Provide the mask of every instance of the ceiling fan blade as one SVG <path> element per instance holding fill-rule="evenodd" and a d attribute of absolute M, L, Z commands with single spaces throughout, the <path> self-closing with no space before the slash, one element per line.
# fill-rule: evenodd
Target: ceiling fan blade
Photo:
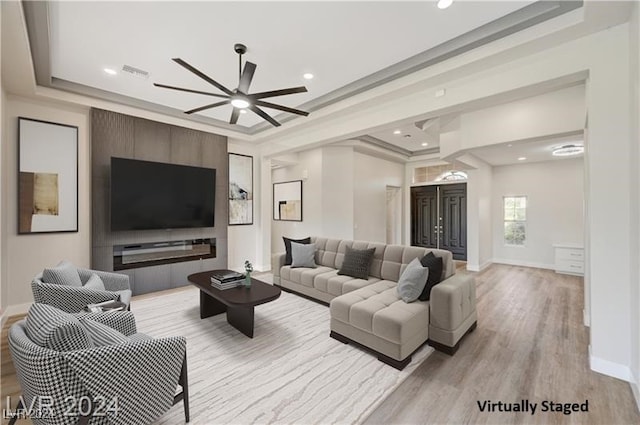
<path fill-rule="evenodd" d="M 233 95 L 233 92 L 214 80 L 192 66 L 183 60 L 179 58 L 173 58 L 172 60 L 198 76 L 211 84 L 225 93 L 230 96 Z"/>
<path fill-rule="evenodd" d="M 291 108 L 281 105 L 275 104 L 268 102 L 257 100 L 258 101 L 254 101 L 255 105 L 283 111 L 295 114 L 304 116 L 308 116 L 309 112 L 304 111 L 297 109 Z"/>
<path fill-rule="evenodd" d="M 238 120 L 240 113 L 240 109 L 235 107 L 233 109 L 229 123 L 232 124 L 236 124 Z"/>
<path fill-rule="evenodd" d="M 249 105 L 249 109 L 276 127 L 280 126 L 281 124 L 279 123 L 274 119 L 262 110 L 256 106 L 255 105 L 251 105 L 250 107 Z"/>
<path fill-rule="evenodd" d="M 250 62 L 246 62 L 240 79 L 238 87 L 238 91 L 242 93 L 247 94 L 256 68 L 255 64 Z"/>
<path fill-rule="evenodd" d="M 196 90 L 189 89 L 157 83 L 153 83 L 154 86 L 162 88 L 187 92 L 222 98 L 229 98 L 229 96 Z"/>
<path fill-rule="evenodd" d="M 228 100 L 227 100 L 215 103 L 206 105 L 190 110 L 183 112 L 186 114 L 191 114 L 202 111 L 208 109 L 214 108 L 220 106 L 230 103 L 230 101 Z"/>
<path fill-rule="evenodd" d="M 290 88 L 271 91 L 256 93 L 248 95 L 254 99 L 260 99 L 269 97 L 273 97 L 286 95 L 291 94 L 307 92 L 306 87 L 302 86 Z"/>

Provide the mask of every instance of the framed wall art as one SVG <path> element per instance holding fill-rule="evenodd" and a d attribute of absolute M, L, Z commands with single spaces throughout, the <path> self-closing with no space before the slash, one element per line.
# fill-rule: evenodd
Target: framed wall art
<path fill-rule="evenodd" d="M 249 225 L 253 224 L 253 157 L 245 155 L 229 153 L 229 225 Z"/>
<path fill-rule="evenodd" d="M 302 180 L 277 183 L 273 183 L 273 216 L 274 220 L 289 221 L 302 221 L 302 210 L 303 206 L 302 201 Z"/>
<path fill-rule="evenodd" d="M 19 117 L 18 124 L 18 233 L 23 234 L 64 232 L 78 232 L 78 127 Z"/>

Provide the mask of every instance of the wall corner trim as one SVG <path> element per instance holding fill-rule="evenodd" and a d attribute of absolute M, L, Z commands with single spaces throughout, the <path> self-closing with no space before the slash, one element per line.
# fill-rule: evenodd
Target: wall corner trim
<path fill-rule="evenodd" d="M 590 317 L 586 309 L 583 309 L 583 322 L 586 327 L 590 327 Z"/>
<path fill-rule="evenodd" d="M 631 387 L 631 391 L 633 394 L 633 398 L 637 399 L 636 400 L 636 406 L 638 406 L 638 410 L 640 410 L 640 387 L 638 383 L 639 382 L 638 378 L 640 378 L 632 372 L 634 371 L 631 372 L 631 381 L 630 383 Z"/>
<path fill-rule="evenodd" d="M 634 383 L 632 374 L 629 366 L 613 362 L 593 356 L 591 352 L 591 345 L 589 345 L 589 361 L 591 370 L 609 376 L 629 382 L 633 388 Z M 638 397 L 636 396 L 636 401 L 638 401 Z"/>

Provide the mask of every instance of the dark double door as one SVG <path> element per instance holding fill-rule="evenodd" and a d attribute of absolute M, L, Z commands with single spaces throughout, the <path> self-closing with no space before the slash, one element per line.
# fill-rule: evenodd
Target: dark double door
<path fill-rule="evenodd" d="M 455 260 L 467 260 L 467 238 L 466 183 L 461 184 L 449 184 L 415 187 L 411 187 L 411 237 L 412 245 L 433 248 L 445 249 L 452 252 Z"/>

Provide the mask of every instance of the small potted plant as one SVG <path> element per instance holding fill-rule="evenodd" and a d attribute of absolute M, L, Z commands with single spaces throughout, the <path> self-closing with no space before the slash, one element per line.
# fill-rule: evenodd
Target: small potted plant
<path fill-rule="evenodd" d="M 251 287 L 251 273 L 253 270 L 253 266 L 249 260 L 246 260 L 244 264 L 245 270 L 245 287 Z"/>

